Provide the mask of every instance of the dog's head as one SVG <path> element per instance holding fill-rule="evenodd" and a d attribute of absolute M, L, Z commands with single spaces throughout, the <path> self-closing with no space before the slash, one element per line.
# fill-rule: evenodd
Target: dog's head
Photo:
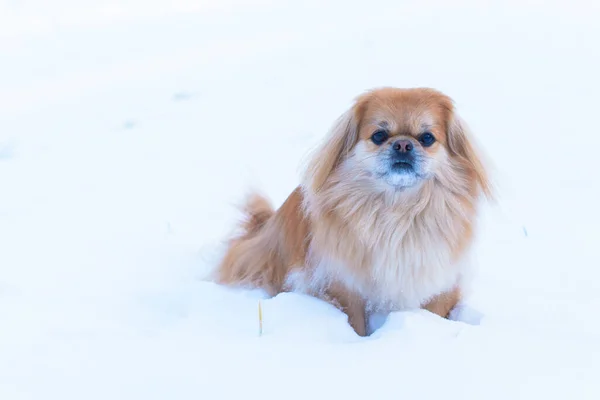
<path fill-rule="evenodd" d="M 409 89 L 383 88 L 370 91 L 359 97 L 351 108 L 339 118 L 323 145 L 310 161 L 305 179 L 306 189 L 315 194 L 328 184 L 355 181 L 366 182 L 372 191 L 399 191 L 417 187 L 427 180 L 435 180 L 446 186 L 461 185 L 474 194 L 479 191 L 491 196 L 491 187 L 480 156 L 476 150 L 466 125 L 456 113 L 452 100 L 447 96 L 432 89 L 421 88 Z"/>

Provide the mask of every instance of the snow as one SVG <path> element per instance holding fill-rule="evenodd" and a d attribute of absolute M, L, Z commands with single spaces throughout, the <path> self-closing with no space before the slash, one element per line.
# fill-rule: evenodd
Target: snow
<path fill-rule="evenodd" d="M 600 324 L 595 316 L 600 305 L 598 226 L 600 222 L 596 116 L 600 63 L 598 48 L 600 8 L 591 2 L 482 1 L 326 1 L 140 1 L 0 1 L 0 399 L 304 399 L 308 398 L 591 399 L 600 398 Z M 381 85 L 437 87 L 453 97 L 492 160 L 502 196 L 499 203 L 486 208 L 476 249 L 479 275 L 457 321 L 442 320 L 424 312 L 395 313 L 376 322 L 379 329 L 369 338 L 357 338 L 341 312 L 315 299 L 291 292 L 268 300 L 262 292 L 227 289 L 203 280 L 219 253 L 221 241 L 237 218 L 235 206 L 250 187 L 258 187 L 279 205 L 298 182 L 300 161 L 359 92 Z M 263 306 L 264 332 L 258 336 L 258 300 Z"/>

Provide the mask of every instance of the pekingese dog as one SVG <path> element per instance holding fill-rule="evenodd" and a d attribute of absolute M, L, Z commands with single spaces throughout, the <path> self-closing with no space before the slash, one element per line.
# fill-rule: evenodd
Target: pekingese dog
<path fill-rule="evenodd" d="M 446 318 L 460 300 L 470 275 L 469 257 L 480 198 L 484 195 L 492 199 L 492 189 L 485 166 L 465 124 L 457 114 L 452 99 L 436 90 L 424 88 L 380 88 L 363 93 L 337 121 L 321 147 L 312 155 L 301 183 L 276 211 L 264 197 L 254 194 L 247 200 L 245 208 L 246 220 L 241 224 L 242 232 L 229 240 L 226 252 L 216 270 L 216 281 L 222 284 L 265 289 L 272 296 L 284 291 L 297 291 L 323 299 L 346 313 L 351 326 L 360 337 L 368 334 L 368 318 L 370 314 L 422 308 Z"/>

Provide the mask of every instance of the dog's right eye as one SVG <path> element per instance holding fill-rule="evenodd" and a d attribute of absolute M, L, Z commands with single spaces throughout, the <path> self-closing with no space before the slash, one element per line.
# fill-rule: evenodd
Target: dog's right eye
<path fill-rule="evenodd" d="M 376 145 L 380 145 L 383 143 L 387 140 L 389 136 L 387 132 L 382 130 L 378 130 L 380 131 L 376 131 L 371 137 L 371 139 Z"/>

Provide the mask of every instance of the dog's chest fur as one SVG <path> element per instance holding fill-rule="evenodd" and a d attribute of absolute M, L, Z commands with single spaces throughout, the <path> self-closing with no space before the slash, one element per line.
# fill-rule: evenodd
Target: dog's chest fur
<path fill-rule="evenodd" d="M 464 278 L 470 266 L 467 256 L 470 238 L 469 210 L 459 200 L 441 192 L 426 188 L 413 199 L 401 199 L 406 202 L 400 207 L 391 207 L 396 200 L 384 197 L 361 200 L 350 198 L 348 203 L 341 202 L 336 206 L 340 213 L 337 222 L 330 220 L 325 224 L 315 223 L 308 269 L 310 276 L 303 280 L 314 291 L 320 292 L 333 282 L 343 283 L 348 289 L 361 295 L 366 301 L 368 310 L 385 312 L 419 307 L 435 296 L 450 290 Z"/>
<path fill-rule="evenodd" d="M 359 289 L 367 301 L 367 307 L 375 311 L 389 311 L 412 308 L 418 308 L 435 296 L 452 289 L 466 269 L 466 259 L 453 259 L 452 245 L 448 241 L 454 232 L 445 233 L 435 221 L 425 219 L 418 221 L 414 221 L 406 232 L 399 229 L 391 234 L 389 242 L 375 245 L 370 257 L 369 264 L 364 266 L 369 276 L 361 281 L 363 286 Z"/>

